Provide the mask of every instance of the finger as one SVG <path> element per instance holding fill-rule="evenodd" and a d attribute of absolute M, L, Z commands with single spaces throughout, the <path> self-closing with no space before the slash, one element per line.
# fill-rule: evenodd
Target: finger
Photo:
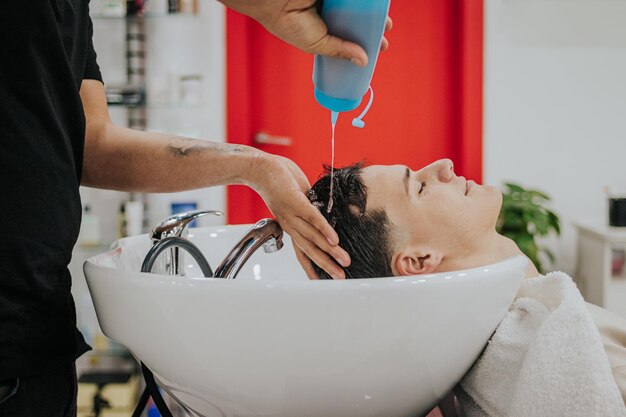
<path fill-rule="evenodd" d="M 288 233 L 291 235 L 292 239 L 302 250 L 307 257 L 318 266 L 332 277 L 335 279 L 345 279 L 345 274 L 342 268 L 336 263 L 333 260 L 327 253 L 323 251 L 299 234 L 297 230 L 293 230 Z"/>
<path fill-rule="evenodd" d="M 360 67 L 366 66 L 368 62 L 368 57 L 364 49 L 355 43 L 347 41 L 337 37 L 328 34 L 312 46 L 312 53 L 332 57 L 345 59 Z"/>
<path fill-rule="evenodd" d="M 339 239 L 337 233 L 330 225 L 317 208 L 310 204 L 307 198 L 307 204 L 301 206 L 303 208 L 298 208 L 299 216 L 304 220 L 309 223 L 325 237 L 330 245 L 335 246 L 339 245 Z"/>
<path fill-rule="evenodd" d="M 313 266 L 312 262 L 297 245 L 292 240 L 292 243 L 296 257 L 298 261 L 304 270 L 308 278 L 312 280 L 319 280 L 320 278 Z"/>
<path fill-rule="evenodd" d="M 381 42 L 380 51 L 384 51 L 388 49 L 389 45 L 388 40 L 384 37 L 383 37 Z"/>
<path fill-rule="evenodd" d="M 316 246 L 333 257 L 338 264 L 345 267 L 349 265 L 350 261 L 348 253 L 338 245 L 330 245 L 323 235 L 309 223 L 302 219 L 296 219 L 290 226 L 296 230 L 304 238 L 311 242 Z"/>
<path fill-rule="evenodd" d="M 393 25 L 393 21 L 388 15 L 387 17 L 384 30 L 386 32 L 392 29 Z"/>

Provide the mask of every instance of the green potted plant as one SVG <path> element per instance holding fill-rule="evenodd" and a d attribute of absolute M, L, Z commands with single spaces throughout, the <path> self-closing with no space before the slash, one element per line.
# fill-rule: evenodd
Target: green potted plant
<path fill-rule="evenodd" d="M 504 183 L 503 201 L 496 228 L 499 233 L 514 240 L 520 249 L 535 265 L 540 273 L 544 273 L 539 254 L 543 254 L 552 264 L 555 258 L 553 253 L 548 249 L 537 244 L 536 237 L 545 236 L 553 232 L 560 236 L 560 224 L 559 217 L 552 211 L 547 208 L 546 204 L 551 198 L 538 190 L 526 189 L 516 183 Z"/>

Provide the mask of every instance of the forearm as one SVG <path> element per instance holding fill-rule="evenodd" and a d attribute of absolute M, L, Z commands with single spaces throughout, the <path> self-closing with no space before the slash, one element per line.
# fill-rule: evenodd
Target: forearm
<path fill-rule="evenodd" d="M 256 188 L 254 179 L 258 177 L 259 168 L 263 166 L 265 154 L 251 147 L 190 139 L 176 136 L 137 131 L 117 126 L 110 123 L 88 126 L 84 157 L 82 185 L 126 191 L 159 192 L 171 192 L 229 184 L 244 184 Z"/>

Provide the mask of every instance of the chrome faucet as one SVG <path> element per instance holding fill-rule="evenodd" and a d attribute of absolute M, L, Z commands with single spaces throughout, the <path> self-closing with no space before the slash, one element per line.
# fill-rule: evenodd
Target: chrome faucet
<path fill-rule="evenodd" d="M 272 219 L 262 219 L 255 224 L 238 243 L 234 246 L 221 264 L 217 267 L 214 277 L 219 278 L 234 279 L 237 275 L 244 264 L 257 249 L 262 246 L 266 253 L 272 253 L 280 250 L 283 246 L 283 232 L 278 223 Z"/>
<path fill-rule="evenodd" d="M 151 237 L 153 245 L 168 237 L 186 237 L 188 224 L 199 217 L 206 215 L 211 215 L 222 216 L 223 212 L 211 210 L 203 211 L 199 210 L 180 213 L 178 213 L 164 219 L 152 230 Z M 170 275 L 184 275 L 183 260 L 184 252 L 180 251 L 179 247 L 173 247 L 168 249 L 163 256 L 163 260 L 157 264 L 157 268 L 156 273 L 162 273 Z"/>

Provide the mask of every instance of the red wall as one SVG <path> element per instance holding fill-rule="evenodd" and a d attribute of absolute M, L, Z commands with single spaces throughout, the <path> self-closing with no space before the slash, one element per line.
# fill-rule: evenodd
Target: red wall
<path fill-rule="evenodd" d="M 452 158 L 458 174 L 480 181 L 482 176 L 482 93 L 483 5 L 481 0 L 392 0 L 390 14 L 394 21 L 394 28 L 388 35 L 391 48 L 380 56 L 372 83 L 376 96 L 373 106 L 365 119 L 366 129 L 356 129 L 350 126 L 351 117 L 342 116 L 336 131 L 335 165 L 340 166 L 363 160 L 379 164 L 407 164 L 415 169 L 443 157 Z M 269 145 L 258 146 L 265 151 L 280 154 L 294 160 L 313 182 L 319 174 L 323 163 L 330 163 L 330 137 L 329 114 L 314 101 L 311 77 L 313 58 L 274 38 L 255 22 L 229 10 L 227 16 L 227 87 L 228 109 L 227 131 L 230 142 L 251 145 L 254 133 L 260 130 L 293 138 L 294 144 L 288 148 Z M 269 214 L 260 198 L 243 186 L 228 187 L 228 223 L 250 223 Z"/>

